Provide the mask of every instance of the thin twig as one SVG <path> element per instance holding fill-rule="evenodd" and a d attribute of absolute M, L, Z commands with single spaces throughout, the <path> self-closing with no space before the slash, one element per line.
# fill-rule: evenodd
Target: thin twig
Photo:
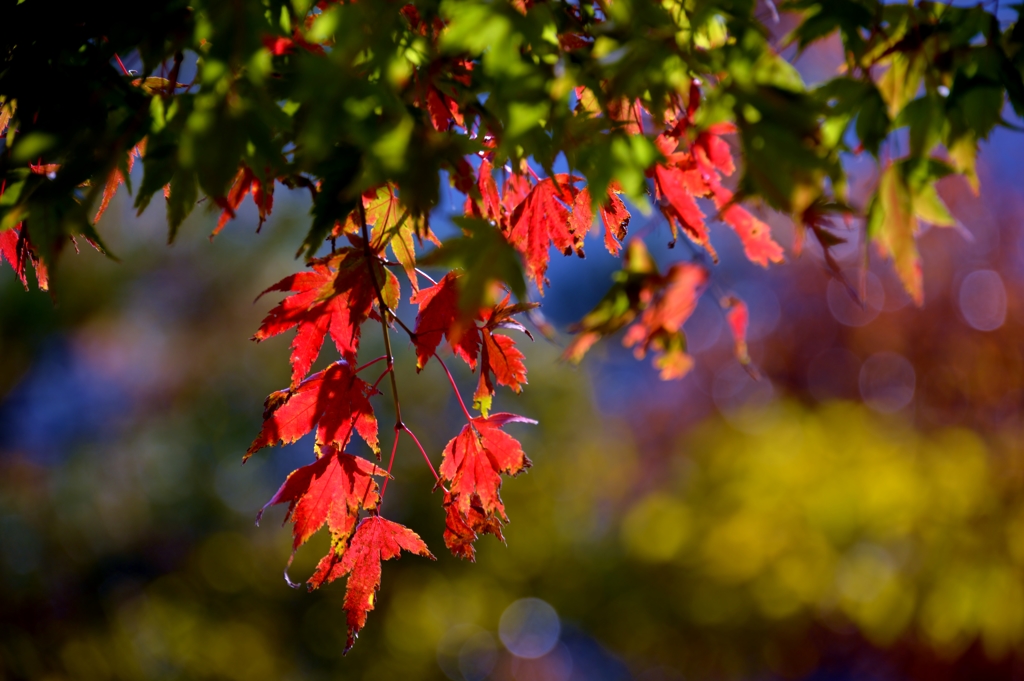
<path fill-rule="evenodd" d="M 183 53 L 180 51 L 176 51 L 174 58 L 174 64 L 169 75 L 167 84 L 165 85 L 163 94 L 165 98 L 172 96 L 175 92 L 178 86 L 178 82 L 177 81 L 183 59 Z"/>
<path fill-rule="evenodd" d="M 383 378 L 393 371 L 393 367 L 388 367 L 378 378 L 375 382 L 371 387 L 372 391 L 376 391 L 379 385 Z"/>
<path fill-rule="evenodd" d="M 380 494 L 380 502 L 377 508 L 383 502 L 384 496 L 390 479 L 398 444 L 399 436 L 401 430 L 404 426 L 399 423 L 394 426 L 394 439 L 387 469 L 387 475 L 384 480 Z"/>
<path fill-rule="evenodd" d="M 373 267 L 373 261 L 375 257 L 370 249 L 369 243 L 369 237 L 364 206 L 361 200 L 357 203 L 363 237 L 363 247 L 372 284 L 376 294 L 380 311 L 380 317 L 387 364 L 392 390 L 392 395 L 396 418 L 396 429 L 403 426 L 396 378 L 393 369 L 394 361 L 389 332 L 388 319 L 390 311 L 385 301 Z"/>
<path fill-rule="evenodd" d="M 415 268 L 416 273 L 428 280 L 432 285 L 437 285 L 437 281 L 436 281 L 431 277 L 420 269 L 419 268 Z"/>
<path fill-rule="evenodd" d="M 125 66 L 117 53 L 114 54 L 116 60 L 118 64 L 121 68 L 125 76 L 130 76 L 132 75 L 128 69 Z"/>
<path fill-rule="evenodd" d="M 369 367 L 383 360 L 387 359 L 387 355 L 383 355 L 360 366 L 353 370 L 353 373 L 358 373 L 364 369 Z"/>
<path fill-rule="evenodd" d="M 443 360 L 435 354 L 434 357 L 442 367 L 446 374 L 458 400 L 464 414 L 468 422 L 472 425 L 473 418 L 467 408 L 451 373 Z"/>
<path fill-rule="evenodd" d="M 441 485 L 441 479 L 433 465 L 428 455 L 416 436 L 407 426 L 403 426 L 403 431 L 407 433 L 413 440 L 429 467 L 436 480 L 437 484 Z M 449 490 L 445 489 L 446 493 Z"/>

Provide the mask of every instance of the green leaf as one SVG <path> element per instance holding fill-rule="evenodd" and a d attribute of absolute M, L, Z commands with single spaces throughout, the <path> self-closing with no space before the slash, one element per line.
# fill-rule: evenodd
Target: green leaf
<path fill-rule="evenodd" d="M 178 168 L 170 180 L 170 193 L 167 203 L 167 213 L 169 226 L 168 243 L 173 243 L 181 224 L 194 208 L 198 200 L 198 186 L 195 173 L 188 169 Z"/>
<path fill-rule="evenodd" d="M 912 101 L 901 110 L 895 122 L 894 127 L 909 126 L 910 157 L 925 157 L 940 141 L 945 121 L 943 114 L 943 101 L 936 95 L 927 95 Z"/>
<path fill-rule="evenodd" d="M 920 257 L 914 240 L 919 230 L 919 218 L 939 227 L 955 226 L 956 222 L 936 192 L 935 181 L 949 173 L 952 168 L 932 159 L 910 159 L 897 163 L 891 164 L 882 172 L 877 190 L 869 206 L 867 235 L 877 242 L 884 253 L 893 259 L 895 268 L 905 288 L 917 305 L 923 304 L 923 289 Z"/>
<path fill-rule="evenodd" d="M 38 158 L 50 151 L 57 145 L 58 140 L 54 135 L 41 132 L 32 132 L 20 136 L 14 146 L 11 156 L 12 160 L 16 163 L 36 162 Z"/>
<path fill-rule="evenodd" d="M 359 194 L 352 187 L 360 168 L 361 155 L 354 147 L 340 146 L 333 150 L 331 156 L 317 166 L 316 172 L 322 179 L 312 207 L 313 220 L 309 231 L 296 255 L 304 254 L 307 259 L 313 258 L 331 233 L 336 222 L 344 222 L 350 213 L 358 206 Z"/>
<path fill-rule="evenodd" d="M 494 225 L 484 220 L 458 217 L 452 220 L 468 234 L 462 238 L 446 240 L 441 247 L 423 260 L 424 264 L 461 268 L 467 274 L 459 279 L 461 285 L 460 306 L 466 313 L 474 313 L 482 307 L 488 298 L 492 283 L 497 282 L 504 283 L 520 302 L 526 302 L 526 285 L 522 263 L 519 255 Z"/>
<path fill-rule="evenodd" d="M 898 115 L 905 105 L 916 96 L 921 84 L 922 79 L 927 67 L 927 62 L 923 55 L 916 53 L 895 52 L 889 59 L 889 67 L 878 81 L 878 88 L 888 107 L 889 115 L 894 118 Z"/>
<path fill-rule="evenodd" d="M 894 164 L 888 166 L 882 173 L 876 193 L 869 208 L 868 219 L 868 233 L 879 245 L 883 252 L 893 259 L 895 269 L 906 290 L 917 305 L 923 304 L 923 291 L 920 258 L 915 243 L 917 224 L 911 195 L 899 166 Z"/>

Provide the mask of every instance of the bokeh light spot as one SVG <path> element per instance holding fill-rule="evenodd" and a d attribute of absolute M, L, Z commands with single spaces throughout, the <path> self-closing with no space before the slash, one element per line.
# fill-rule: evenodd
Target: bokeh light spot
<path fill-rule="evenodd" d="M 498 658 L 497 646 L 492 635 L 485 631 L 479 631 L 468 638 L 460 648 L 458 658 L 458 667 L 463 679 L 467 681 L 481 681 L 487 677 L 494 668 Z"/>
<path fill-rule="evenodd" d="M 910 403 L 914 396 L 916 384 L 916 376 L 913 366 L 900 354 L 889 352 L 880 352 L 873 355 L 865 361 L 860 370 L 859 383 L 861 395 L 868 406 L 877 411 L 885 413 L 897 411 Z"/>
<path fill-rule="evenodd" d="M 992 331 L 1004 325 L 1007 309 L 1007 297 L 1004 284 L 999 274 L 991 270 L 977 270 L 965 276 L 960 286 L 958 300 L 961 312 L 966 322 L 975 329 L 983 331 Z"/>
<path fill-rule="evenodd" d="M 684 331 L 686 336 L 688 353 L 694 354 L 702 352 L 714 346 L 722 336 L 723 321 L 723 313 L 717 304 L 706 297 L 701 297 L 692 315 L 684 324 Z"/>
<path fill-rule="evenodd" d="M 554 608 L 546 602 L 537 598 L 525 598 L 516 601 L 507 607 L 501 616 L 499 624 L 499 635 L 503 644 L 510 652 L 519 657 L 529 659 L 540 658 L 552 650 L 558 642 L 561 630 L 560 620 Z"/>
<path fill-rule="evenodd" d="M 498 659 L 497 645 L 492 634 L 474 625 L 464 624 L 451 627 L 438 643 L 437 652 L 438 664 L 445 675 L 453 681 L 482 681 L 493 671 Z"/>
<path fill-rule="evenodd" d="M 690 536 L 691 522 L 689 510 L 683 503 L 668 495 L 661 493 L 654 493 L 646 497 L 630 509 L 622 524 L 622 540 L 628 552 L 642 560 L 653 562 L 664 562 L 670 560 L 679 550 Z"/>

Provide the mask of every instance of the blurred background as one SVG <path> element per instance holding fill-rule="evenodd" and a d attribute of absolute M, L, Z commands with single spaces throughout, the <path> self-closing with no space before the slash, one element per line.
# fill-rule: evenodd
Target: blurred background
<path fill-rule="evenodd" d="M 716 224 L 712 241 L 722 257 L 709 292 L 686 327 L 697 367 L 682 381 L 666 382 L 612 338 L 593 349 L 579 369 L 558 362 L 565 329 L 603 296 L 617 263 L 594 242 L 585 261 L 556 259 L 541 312 L 562 334 L 557 342 L 525 340 L 530 383 L 521 396 L 499 390 L 494 407 L 540 420 L 538 426 L 512 425 L 535 467 L 501 489 L 511 518 L 505 547 L 490 537 L 480 540 L 477 564 L 460 563 L 444 550 L 442 502 L 418 453 L 402 441 L 384 513 L 418 531 L 439 558 L 436 563 L 412 556 L 385 563 L 380 597 L 356 646 L 346 658 L 342 583 L 312 593 L 288 588 L 282 574 L 292 543 L 278 506 L 256 528 L 253 517 L 290 471 L 313 460 L 311 441 L 261 451 L 243 466 L 240 458 L 260 426 L 263 397 L 288 384 L 288 334 L 259 345 L 248 340 L 275 300 L 251 302 L 262 289 L 302 266 L 290 257 L 308 226 L 306 198 L 279 188 L 276 212 L 258 236 L 251 204 L 212 242 L 207 239 L 216 217 L 198 210 L 168 247 L 161 207 L 136 218 L 124 192 L 116 198 L 100 229 L 119 263 L 86 249 L 65 253 L 53 278 L 54 295 L 23 290 L 6 264 L 0 271 L 0 679 L 419 679 L 549 681 L 1024 679 L 1024 229 L 1024 195 L 1017 180 L 1024 136 L 999 132 L 981 153 L 981 197 L 959 179 L 944 180 L 940 190 L 963 226 L 922 235 L 925 307 L 912 306 L 888 265 L 872 255 L 863 308 L 829 277 L 816 246 L 793 258 L 791 225 L 765 213 L 790 262 L 765 271 L 746 262 L 733 232 Z M 397 353 L 403 414 L 436 462 L 463 419 L 445 377 L 434 364 L 417 376 L 412 348 L 402 343 Z M 731 292 L 746 301 L 751 310 L 750 352 L 762 376 L 756 381 L 736 362 L 717 298 Z M 699 257 L 682 243 L 670 252 L 665 225 L 637 213 L 631 226 L 662 263 Z M 304 580 L 328 546 L 323 532 L 299 552 L 289 575 Z M 855 229 L 835 253 L 852 274 L 862 250 Z M 440 233 L 459 198 L 452 189 L 434 222 Z M 363 356 L 380 355 L 379 339 L 367 332 Z M 381 424 L 390 422 L 387 396 L 375 398 Z M 464 370 L 456 376 L 468 397 L 475 378 Z M 319 367 L 334 359 L 326 345 Z"/>

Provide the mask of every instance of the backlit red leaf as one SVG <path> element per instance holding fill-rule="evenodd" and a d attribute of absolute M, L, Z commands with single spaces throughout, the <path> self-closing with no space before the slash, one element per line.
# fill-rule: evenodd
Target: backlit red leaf
<path fill-rule="evenodd" d="M 713 175 L 709 175 L 708 183 L 711 190 L 714 203 L 721 211 L 721 219 L 734 229 L 743 244 L 747 259 L 766 268 L 770 262 L 783 262 L 783 251 L 780 245 L 772 239 L 769 226 L 751 214 L 745 209 L 733 202 L 733 193 L 721 185 Z"/>
<path fill-rule="evenodd" d="M 730 146 L 720 135 L 735 132 L 735 128 L 732 124 L 720 123 L 711 126 L 706 130 L 700 133 L 694 143 L 695 150 L 698 154 L 703 153 L 716 170 L 726 176 L 732 175 L 735 169 Z"/>
<path fill-rule="evenodd" d="M 361 324 L 371 315 L 376 296 L 373 284 L 368 275 L 367 262 L 361 250 L 343 248 L 340 253 L 329 261 L 313 263 L 312 271 L 298 273 L 287 277 L 264 291 L 261 296 L 273 291 L 283 291 L 293 293 L 270 311 L 252 339 L 262 341 L 294 328 L 298 331 L 291 346 L 292 386 L 297 385 L 307 373 L 318 355 L 325 337 L 329 334 L 342 357 L 354 362 L 358 349 Z M 385 270 L 376 260 L 372 264 L 389 305 L 397 305 L 398 283 L 393 274 Z"/>
<path fill-rule="evenodd" d="M 504 207 L 498 191 L 497 184 L 493 176 L 493 169 L 490 162 L 484 158 L 477 172 L 476 187 L 480 194 L 480 200 L 471 196 L 467 196 L 465 208 L 465 213 L 471 216 L 486 219 L 499 224 L 502 220 Z"/>
<path fill-rule="evenodd" d="M 344 601 L 348 634 L 345 652 L 349 650 L 365 624 L 368 612 L 374 608 L 376 592 L 381 584 L 381 561 L 397 558 L 403 550 L 429 558 L 435 559 L 421 538 L 414 531 L 376 515 L 362 519 L 347 547 L 336 547 L 320 562 L 314 574 L 308 582 L 311 590 L 344 576 L 348 576 Z"/>
<path fill-rule="evenodd" d="M 444 533 L 444 542 L 454 556 L 475 562 L 475 550 L 473 544 L 478 538 L 480 534 L 492 534 L 504 543 L 500 519 L 486 514 L 480 506 L 471 504 L 468 514 L 464 515 L 459 509 L 454 496 L 449 492 L 444 495 L 444 506 L 446 513 L 446 525 Z"/>
<path fill-rule="evenodd" d="M 491 398 L 495 391 L 494 382 L 510 387 L 516 393 L 521 392 L 522 385 L 526 383 L 526 368 L 523 361 L 526 357 L 515 347 L 515 342 L 511 337 L 501 334 L 492 334 L 489 328 L 481 329 L 480 374 L 477 391 L 474 395 L 474 405 L 486 414 L 490 407 Z"/>
<path fill-rule="evenodd" d="M 661 281 L 648 286 L 641 292 L 641 299 L 647 306 L 627 330 L 623 340 L 625 347 L 635 347 L 634 354 L 642 359 L 648 351 L 653 350 L 658 354 L 655 363 L 661 370 L 661 378 L 666 379 L 679 378 L 689 371 L 693 361 L 685 351 L 685 340 L 682 334 L 682 326 L 692 313 L 708 281 L 708 271 L 702 267 L 691 263 L 678 263 L 672 266 Z"/>
<path fill-rule="evenodd" d="M 320 445 L 331 445 L 343 450 L 354 433 L 358 433 L 375 452 L 379 452 L 376 419 L 368 398 L 373 392 L 372 388 L 353 373 L 351 366 L 343 360 L 310 376 L 296 387 L 274 393 L 267 398 L 263 427 L 247 451 L 246 458 L 262 448 L 280 443 L 289 445 L 316 428 L 316 442 Z"/>
<path fill-rule="evenodd" d="M 725 309 L 726 320 L 734 341 L 736 358 L 743 365 L 750 365 L 750 360 L 746 338 L 749 324 L 749 312 L 746 303 L 732 294 L 722 299 L 722 305 Z"/>
<path fill-rule="evenodd" d="M 507 413 L 500 413 L 485 417 L 474 418 L 445 448 L 441 465 L 439 470 L 442 480 L 449 482 L 454 505 L 464 519 L 470 518 L 475 506 L 485 517 L 508 521 L 499 493 L 501 482 L 500 474 L 517 475 L 530 466 L 530 462 L 523 452 L 520 443 L 500 429 L 510 422 L 537 423 L 530 419 Z"/>
<path fill-rule="evenodd" d="M 93 220 L 94 223 L 98 222 L 106 210 L 121 184 L 125 181 L 124 175 L 119 167 L 114 167 L 108 176 L 100 202 L 99 206 Z M 144 141 L 132 149 L 127 156 L 127 170 L 129 174 L 132 171 L 136 157 L 140 157 L 145 147 Z"/>
<path fill-rule="evenodd" d="M 578 225 L 571 224 L 569 206 L 573 205 L 578 191 L 571 184 L 579 179 L 563 173 L 540 181 L 517 206 L 511 216 L 508 239 L 524 256 L 528 276 L 532 277 L 542 292 L 549 259 L 549 249 L 553 246 L 567 255 L 573 251 L 582 256 L 583 252 L 583 240 L 587 231 L 577 232 Z"/>
<path fill-rule="evenodd" d="M 14 227 L 0 232 L 0 261 L 6 260 L 10 265 L 26 290 L 28 290 L 28 284 L 26 274 L 26 264 L 31 263 L 35 271 L 38 288 L 44 291 L 48 290 L 48 272 L 46 266 L 37 256 L 27 234 L 20 223 Z"/>
<path fill-rule="evenodd" d="M 21 254 L 19 247 L 19 237 L 20 227 L 14 228 L 0 232 L 0 255 L 2 260 L 6 260 L 10 265 L 26 290 L 28 290 L 28 284 L 25 272 L 25 259 Z"/>
<path fill-rule="evenodd" d="M 471 320 L 467 323 L 462 321 L 459 307 L 458 274 L 450 272 L 435 285 L 421 290 L 413 297 L 413 303 L 419 306 L 415 329 L 416 337 L 415 342 L 417 353 L 417 368 L 422 369 L 434 354 L 443 337 L 447 338 L 453 352 L 475 370 L 480 349 L 481 338 L 479 330 Z"/>
<path fill-rule="evenodd" d="M 293 547 L 295 550 L 326 523 L 335 542 L 347 540 L 355 527 L 360 509 L 374 509 L 379 501 L 378 485 L 372 476 L 386 476 L 387 472 L 367 460 L 338 450 L 330 446 L 322 448 L 322 456 L 315 462 L 292 472 L 277 492 L 257 514 L 257 524 L 265 509 L 274 504 L 289 503 L 285 521 L 293 521 Z"/>
<path fill-rule="evenodd" d="M 598 209 L 604 229 L 604 243 L 608 251 L 614 256 L 618 256 L 621 251 L 621 243 L 626 237 L 630 215 L 624 204 L 613 188 L 609 187 L 606 200 Z M 573 204 L 573 209 L 570 221 L 570 230 L 577 234 L 584 234 L 589 230 L 593 220 L 591 201 L 591 196 L 588 188 L 584 188 L 579 191 Z"/>
<path fill-rule="evenodd" d="M 677 237 L 677 230 L 682 229 L 691 240 L 707 249 L 717 262 L 717 257 L 710 244 L 703 213 L 698 206 L 694 197 L 692 177 L 688 177 L 687 172 L 676 167 L 657 165 L 654 170 L 656 196 L 662 200 L 661 209 L 672 229 L 673 243 Z"/>
<path fill-rule="evenodd" d="M 258 210 L 259 218 L 258 232 L 271 212 L 273 205 L 273 178 L 268 182 L 261 181 L 249 167 L 242 166 L 235 178 L 226 197 L 215 198 L 215 202 L 223 209 L 222 213 L 211 236 L 215 236 L 221 231 L 228 221 L 236 217 L 236 213 L 244 198 L 251 193 Z"/>
<path fill-rule="evenodd" d="M 448 130 L 451 119 L 450 112 L 443 96 L 437 89 L 432 86 L 428 86 L 426 101 L 426 107 L 432 124 L 437 131 L 444 131 Z"/>

